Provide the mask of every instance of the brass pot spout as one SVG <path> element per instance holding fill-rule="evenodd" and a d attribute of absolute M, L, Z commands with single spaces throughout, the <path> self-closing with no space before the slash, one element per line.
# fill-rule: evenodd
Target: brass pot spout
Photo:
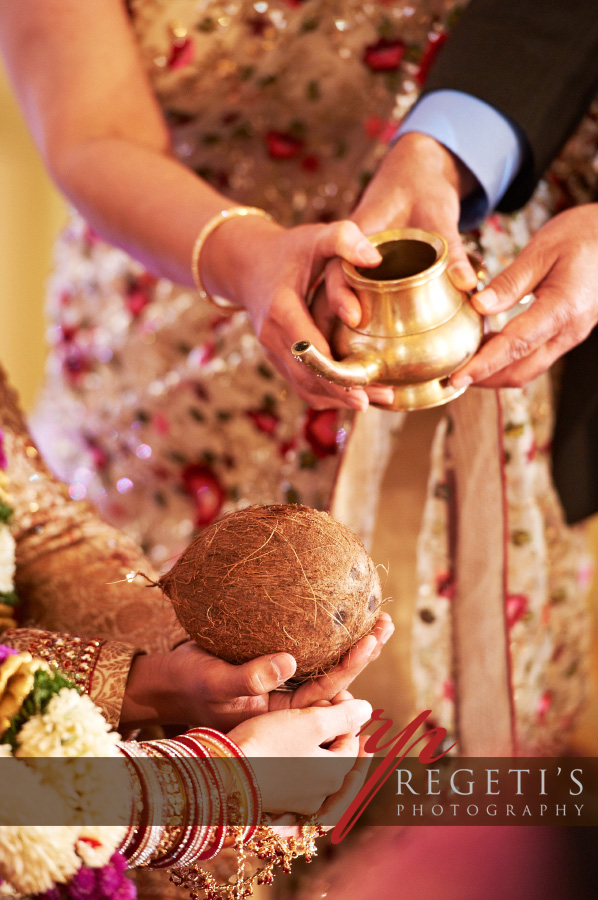
<path fill-rule="evenodd" d="M 303 362 L 319 376 L 323 377 L 329 381 L 344 386 L 358 386 L 370 384 L 378 379 L 382 366 L 382 360 L 373 353 L 363 352 L 356 352 L 351 354 L 341 361 L 335 360 L 325 356 L 310 341 L 302 340 L 293 344 L 292 351 L 295 357 Z"/>

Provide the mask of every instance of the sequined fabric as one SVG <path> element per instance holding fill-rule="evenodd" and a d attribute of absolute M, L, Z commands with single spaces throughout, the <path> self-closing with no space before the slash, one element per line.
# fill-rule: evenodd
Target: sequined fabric
<path fill-rule="evenodd" d="M 155 652 L 166 651 L 185 638 L 169 603 L 157 588 L 148 586 L 148 580 L 158 577 L 133 542 L 100 519 L 87 502 L 72 502 L 65 487 L 49 472 L 28 432 L 14 392 L 0 368 L 0 426 L 2 430 L 13 514 L 12 529 L 16 544 L 16 565 L 15 584 L 20 601 L 18 613 L 20 627 L 3 633 L 2 640 L 50 660 L 88 691 L 113 725 L 117 726 L 127 677 L 133 656 L 140 651 Z M 148 578 L 137 576 L 141 570 Z"/>

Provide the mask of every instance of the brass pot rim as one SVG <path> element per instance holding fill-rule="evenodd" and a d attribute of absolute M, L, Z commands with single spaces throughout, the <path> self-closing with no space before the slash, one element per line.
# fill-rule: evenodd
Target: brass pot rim
<path fill-rule="evenodd" d="M 436 250 L 437 257 L 434 263 L 416 274 L 400 278 L 380 280 L 363 275 L 354 265 L 345 260 L 341 261 L 342 268 L 350 285 L 356 287 L 364 287 L 374 291 L 379 290 L 386 290 L 390 287 L 407 288 L 416 287 L 427 282 L 441 274 L 445 270 L 448 259 L 448 245 L 444 237 L 437 233 L 418 228 L 397 228 L 382 231 L 368 236 L 368 240 L 375 246 L 399 240 L 418 240 L 428 244 Z"/>

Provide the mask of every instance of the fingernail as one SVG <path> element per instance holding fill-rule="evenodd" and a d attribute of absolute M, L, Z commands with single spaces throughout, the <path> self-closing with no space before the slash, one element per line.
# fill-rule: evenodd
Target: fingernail
<path fill-rule="evenodd" d="M 372 401 L 384 404 L 389 404 L 393 402 L 394 398 L 394 394 L 392 388 L 380 387 L 371 387 L 369 390 L 369 395 L 370 401 Z"/>
<path fill-rule="evenodd" d="M 284 653 L 280 653 L 270 657 L 270 662 L 276 674 L 277 680 L 281 683 L 285 681 L 293 675 L 296 669 L 296 662 L 290 654 Z"/>
<path fill-rule="evenodd" d="M 364 723 L 370 719 L 372 715 L 373 708 L 371 704 L 367 701 L 363 700 L 354 701 L 358 704 L 357 711 L 357 715 L 359 723 Z"/>
<path fill-rule="evenodd" d="M 365 262 L 380 263 L 382 259 L 381 255 L 377 249 L 372 244 L 369 240 L 363 238 L 357 246 L 357 251 Z"/>
<path fill-rule="evenodd" d="M 357 411 L 365 411 L 368 407 L 369 403 L 367 397 L 363 398 L 359 397 L 348 397 L 347 400 L 348 405 L 353 409 Z"/>
<path fill-rule="evenodd" d="M 366 642 L 366 651 L 368 660 L 376 651 L 378 645 L 378 641 L 374 635 L 368 635 L 365 640 L 370 646 L 368 647 Z"/>
<path fill-rule="evenodd" d="M 448 272 L 449 276 L 456 286 L 469 290 L 474 288 L 476 285 L 476 276 L 470 268 L 460 263 L 456 263 L 448 268 Z"/>
<path fill-rule="evenodd" d="M 339 317 L 348 325 L 354 327 L 358 325 L 361 319 L 360 313 L 353 307 L 343 305 L 339 309 Z"/>
<path fill-rule="evenodd" d="M 490 313 L 498 307 L 498 297 L 492 289 L 486 289 L 475 296 L 476 304 L 484 311 Z"/>
<path fill-rule="evenodd" d="M 451 384 L 454 389 L 457 390 L 468 387 L 473 383 L 473 379 L 469 376 L 463 376 L 459 377 L 451 378 Z"/>
<path fill-rule="evenodd" d="M 382 637 L 381 642 L 383 645 L 386 644 L 394 632 L 395 628 L 394 623 L 392 623 L 392 627 L 390 627 L 387 634 L 386 635 Z"/>

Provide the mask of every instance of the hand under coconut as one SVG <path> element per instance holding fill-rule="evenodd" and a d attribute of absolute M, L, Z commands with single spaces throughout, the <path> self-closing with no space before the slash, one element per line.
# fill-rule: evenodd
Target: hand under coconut
<path fill-rule="evenodd" d="M 382 602 L 378 572 L 360 540 L 350 530 L 325 513 L 300 505 L 252 506 L 228 515 L 200 533 L 169 572 L 160 579 L 161 588 L 171 600 L 180 623 L 200 647 L 229 662 L 241 663 L 265 654 L 286 651 L 298 661 L 293 684 L 329 671 L 361 637 L 370 632 L 377 620 Z"/>

